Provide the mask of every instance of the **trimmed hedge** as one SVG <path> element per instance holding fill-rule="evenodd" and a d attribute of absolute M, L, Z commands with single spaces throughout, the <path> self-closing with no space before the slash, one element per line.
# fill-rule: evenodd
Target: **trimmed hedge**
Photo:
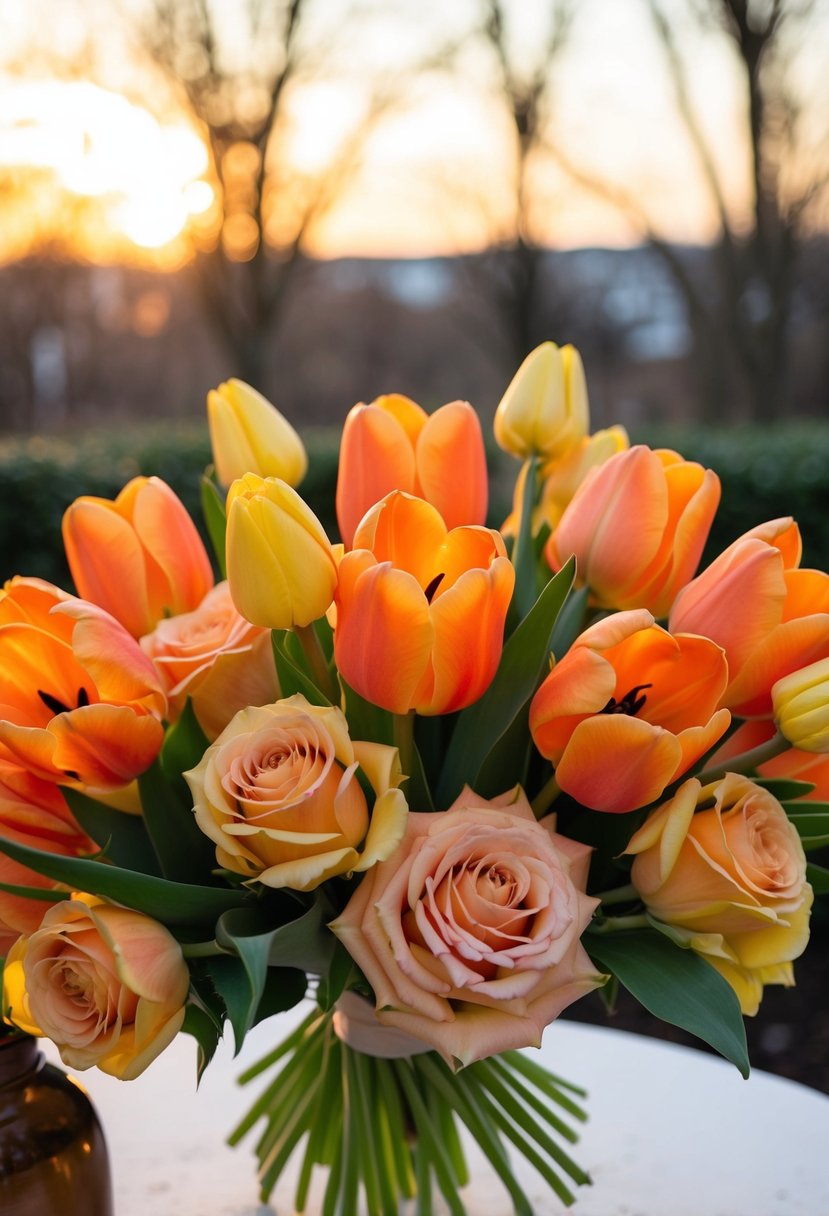
<path fill-rule="evenodd" d="M 171 485 L 200 524 L 199 478 L 211 455 L 205 426 L 200 423 L 148 427 L 110 433 L 98 431 L 69 439 L 34 438 L 0 441 L 0 580 L 17 573 L 36 575 L 70 588 L 60 537 L 60 521 L 66 506 L 81 493 L 113 498 L 127 481 L 140 473 L 157 475 Z M 634 433 L 633 440 L 672 448 L 717 470 L 723 482 L 722 501 L 703 561 L 707 561 L 740 534 L 761 521 L 792 513 L 800 524 L 804 540 L 804 565 L 829 570 L 829 424 L 796 424 L 717 431 L 687 428 L 651 428 Z M 333 511 L 338 441 L 337 431 L 317 430 L 304 435 L 310 458 L 309 473 L 299 489 L 333 537 L 337 531 Z M 499 456 L 498 485 L 508 485 L 518 465 Z M 492 507 L 492 523 L 500 523 L 509 503 L 497 498 Z"/>

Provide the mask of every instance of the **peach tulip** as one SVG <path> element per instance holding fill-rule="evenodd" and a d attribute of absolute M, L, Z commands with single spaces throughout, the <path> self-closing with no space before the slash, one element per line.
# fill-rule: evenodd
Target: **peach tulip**
<path fill-rule="evenodd" d="M 2 854 L 3 841 L 8 840 L 47 852 L 68 856 L 95 852 L 95 847 L 74 819 L 59 788 L 52 782 L 35 777 L 25 769 L 0 756 L 0 884 L 50 889 L 54 886 L 53 881 Z M 0 957 L 4 956 L 19 934 L 33 932 L 39 925 L 46 907 L 45 902 L 0 890 Z M 65 898 L 64 891 L 55 891 L 55 902 Z"/>
<path fill-rule="evenodd" d="M 712 747 L 725 731 L 731 718 L 727 710 L 717 708 L 727 681 L 727 666 L 722 650 L 703 636 L 673 635 L 655 625 L 650 612 L 636 609 L 604 618 L 585 631 L 548 675 L 531 702 L 530 727 L 538 751 L 552 761 L 559 787 L 589 808 L 620 814 L 651 803 Z"/>
<path fill-rule="evenodd" d="M 195 609 L 213 584 L 213 575 L 208 555 L 190 516 L 174 492 L 158 477 L 136 477 L 128 483 L 114 501 L 88 496 L 77 498 L 64 513 L 62 531 L 68 563 L 79 596 L 105 609 L 136 638 L 148 633 L 164 617 Z"/>
<path fill-rule="evenodd" d="M 124 786 L 151 764 L 161 745 L 166 700 L 153 665 L 122 626 L 101 608 L 70 596 L 40 579 L 14 578 L 0 595 L 0 753 L 47 781 L 76 782 L 102 788 Z"/>
<path fill-rule="evenodd" d="M 479 419 L 469 403 L 455 400 L 429 415 L 416 403 L 397 393 L 379 397 L 369 405 L 357 404 L 350 412 L 343 427 L 336 497 L 337 519 L 345 547 L 352 548 L 354 532 L 367 511 L 394 489 L 424 498 L 439 510 L 448 528 L 485 522 L 488 492 L 485 452 Z"/>
<path fill-rule="evenodd" d="M 577 559 L 577 582 L 590 588 L 594 603 L 600 607 L 622 609 L 646 608 L 658 617 L 665 616 L 681 588 L 693 577 L 720 499 L 720 482 L 715 473 L 668 450 L 652 450 L 640 444 L 617 454 L 589 472 L 562 515 L 544 550 L 551 569 L 559 570 L 573 553 Z"/>
<path fill-rule="evenodd" d="M 798 569 L 802 549 L 799 531 L 792 518 L 782 518 L 760 525 L 743 535 L 723 552 L 679 594 L 671 611 L 669 627 L 674 631 L 702 633 L 724 648 L 728 661 L 730 679 L 722 703 L 740 717 L 766 717 L 772 714 L 771 688 L 779 679 L 829 656 L 829 575 L 819 571 Z"/>
<path fill-rule="evenodd" d="M 514 571 L 499 533 L 475 525 L 448 530 L 436 508 L 420 499 L 395 490 L 368 512 L 354 537 L 354 549 L 341 560 L 336 598 L 335 662 L 344 680 L 365 698 L 395 713 L 443 714 L 463 708 L 479 698 L 491 682 L 501 657 L 505 619 L 514 584 Z"/>

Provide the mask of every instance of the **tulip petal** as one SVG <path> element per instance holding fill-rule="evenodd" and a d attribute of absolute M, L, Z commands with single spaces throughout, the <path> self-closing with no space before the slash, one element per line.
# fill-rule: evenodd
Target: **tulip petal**
<path fill-rule="evenodd" d="M 340 610 L 335 638 L 335 659 L 339 670 L 347 684 L 356 689 L 370 689 L 371 700 L 381 707 L 397 713 L 408 713 L 416 689 L 428 667 L 434 638 L 434 630 L 425 596 L 415 579 L 404 571 L 393 569 L 388 562 L 364 568 L 365 558 L 358 550 L 345 556 L 340 567 L 341 586 L 338 595 L 341 604 L 347 603 L 347 611 Z M 352 585 L 350 575 L 354 558 L 359 572 Z"/>
<path fill-rule="evenodd" d="M 149 563 L 156 563 L 163 575 L 167 602 L 153 607 L 156 620 L 168 613 L 176 614 L 191 610 L 201 602 L 214 584 L 213 573 L 205 547 L 192 520 L 173 491 L 159 478 L 151 477 L 138 490 L 133 504 L 132 523 L 139 540 L 146 550 Z"/>
<path fill-rule="evenodd" d="M 583 804 L 594 809 L 614 813 L 623 813 L 646 805 L 659 797 L 672 778 L 681 759 L 681 746 L 673 735 L 639 719 L 625 715 L 597 715 L 584 720 L 576 727 L 555 772 L 559 786 Z"/>
<path fill-rule="evenodd" d="M 77 660 L 92 677 L 100 700 L 140 705 L 162 716 L 166 709 L 166 698 L 163 692 L 159 676 L 152 663 L 138 644 L 116 620 L 101 608 L 81 600 L 70 600 L 56 606 L 53 613 L 68 616 L 76 622 L 72 637 L 72 647 Z"/>
<path fill-rule="evenodd" d="M 336 512 L 341 535 L 346 547 L 352 547 L 356 529 L 366 512 L 393 490 L 397 489 L 412 493 L 415 488 L 415 456 L 413 447 L 404 427 L 393 414 L 373 406 L 357 405 L 349 414 L 343 429 L 336 495 Z"/>
<path fill-rule="evenodd" d="M 771 688 L 777 681 L 793 672 L 829 656 L 829 614 L 817 614 L 782 623 L 760 644 L 729 686 L 723 702 L 739 717 L 768 716 L 772 711 Z"/>
<path fill-rule="evenodd" d="M 456 401 L 443 406 L 428 418 L 417 441 L 416 452 L 418 492 L 438 509 L 448 529 L 470 524 L 483 524 L 486 518 L 488 491 L 486 459 L 480 422 L 476 413 L 468 402 Z"/>
<path fill-rule="evenodd" d="M 67 558 L 78 595 L 117 615 L 119 620 L 133 637 L 138 637 L 149 631 L 154 623 L 149 601 L 143 549 L 135 530 L 110 501 L 83 496 L 70 505 L 63 518 L 62 529 Z M 111 560 L 113 553 L 118 555 L 118 561 Z"/>

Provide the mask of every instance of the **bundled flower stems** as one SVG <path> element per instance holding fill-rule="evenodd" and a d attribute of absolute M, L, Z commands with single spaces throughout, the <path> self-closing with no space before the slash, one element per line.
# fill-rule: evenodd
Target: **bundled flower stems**
<path fill-rule="evenodd" d="M 512 512 L 499 530 L 487 525 L 487 470 L 480 421 L 469 403 L 454 401 L 429 414 L 399 393 L 355 406 L 344 421 L 336 495 L 340 540 L 335 544 L 296 488 L 308 467 L 303 443 L 289 422 L 252 388 L 233 379 L 207 396 L 214 464 L 202 479 L 204 523 L 214 557 L 174 493 L 154 476 L 134 478 L 113 501 L 81 497 L 66 509 L 62 535 L 76 593 L 19 574 L 0 592 L 0 947 L 5 955 L 1 1014 L 10 1027 L 52 1039 L 67 1065 L 133 1079 L 182 1031 L 195 1037 L 203 1070 L 229 1024 L 238 1048 L 253 1025 L 310 997 L 310 1013 L 242 1079 L 264 1085 L 230 1140 L 255 1132 L 263 1198 L 292 1161 L 296 1208 L 304 1211 L 312 1181 L 322 1186 L 322 1216 L 392 1216 L 405 1198 L 428 1216 L 436 1193 L 459 1216 L 468 1175 L 462 1134 L 477 1143 L 520 1216 L 534 1212 L 510 1162 L 522 1155 L 564 1205 L 588 1179 L 571 1154 L 586 1095 L 533 1059 L 546 1027 L 570 1004 L 596 989 L 610 1008 L 622 986 L 657 1017 L 695 1033 L 748 1074 L 743 1016 L 755 1014 L 767 984 L 790 986 L 807 941 L 813 893 L 829 890 L 829 871 L 805 859 L 829 838 L 829 575 L 801 567 L 801 536 L 792 518 L 762 521 L 699 570 L 721 493 L 718 475 L 670 451 L 630 445 L 622 427 L 590 434 L 586 380 L 577 351 L 546 343 L 530 354 L 505 392 L 494 421 L 497 442 L 520 461 Z"/>

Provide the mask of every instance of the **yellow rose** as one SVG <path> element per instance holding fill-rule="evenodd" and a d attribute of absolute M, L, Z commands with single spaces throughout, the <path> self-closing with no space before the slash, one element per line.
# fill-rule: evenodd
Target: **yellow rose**
<path fill-rule="evenodd" d="M 672 927 L 674 938 L 706 957 L 734 988 L 744 1014 L 756 1014 L 765 983 L 794 984 L 792 961 L 802 953 L 808 941 L 813 890 L 806 880 L 806 861 L 800 839 L 781 805 L 767 790 L 742 776 L 729 773 L 719 781 L 703 788 L 695 777 L 685 782 L 673 798 L 654 812 L 634 836 L 625 851 L 636 855 L 631 872 L 632 882 L 652 916 Z"/>
<path fill-rule="evenodd" d="M 165 927 L 139 912 L 110 905 L 85 893 L 50 907 L 33 935 L 19 938 L 7 956 L 3 976 L 3 1009 L 12 1023 L 30 1034 L 48 1037 L 57 1045 L 65 1065 L 82 1070 L 94 1066 L 125 1081 L 137 1077 L 166 1047 L 182 1027 L 190 975 L 179 945 Z"/>
<path fill-rule="evenodd" d="M 338 708 L 314 706 L 299 694 L 271 705 L 240 710 L 186 778 L 192 792 L 198 826 L 215 844 L 219 865 L 271 887 L 310 891 L 331 876 L 369 868 L 394 850 L 403 833 L 408 806 L 398 786 L 402 779 L 397 748 L 350 740 L 345 717 Z M 358 776 L 362 775 L 376 795 L 372 811 Z"/>
<path fill-rule="evenodd" d="M 572 1001 L 603 982 L 579 941 L 598 901 L 583 894 L 591 848 L 555 834 L 553 816 L 537 824 L 523 791 L 518 789 L 488 801 L 466 788 L 447 812 L 409 814 L 405 836 L 397 850 L 368 873 L 342 914 L 330 926 L 365 974 L 376 996 L 376 1019 L 430 1045 L 454 1068 L 509 1049 L 540 1044 L 543 1029 Z"/>

